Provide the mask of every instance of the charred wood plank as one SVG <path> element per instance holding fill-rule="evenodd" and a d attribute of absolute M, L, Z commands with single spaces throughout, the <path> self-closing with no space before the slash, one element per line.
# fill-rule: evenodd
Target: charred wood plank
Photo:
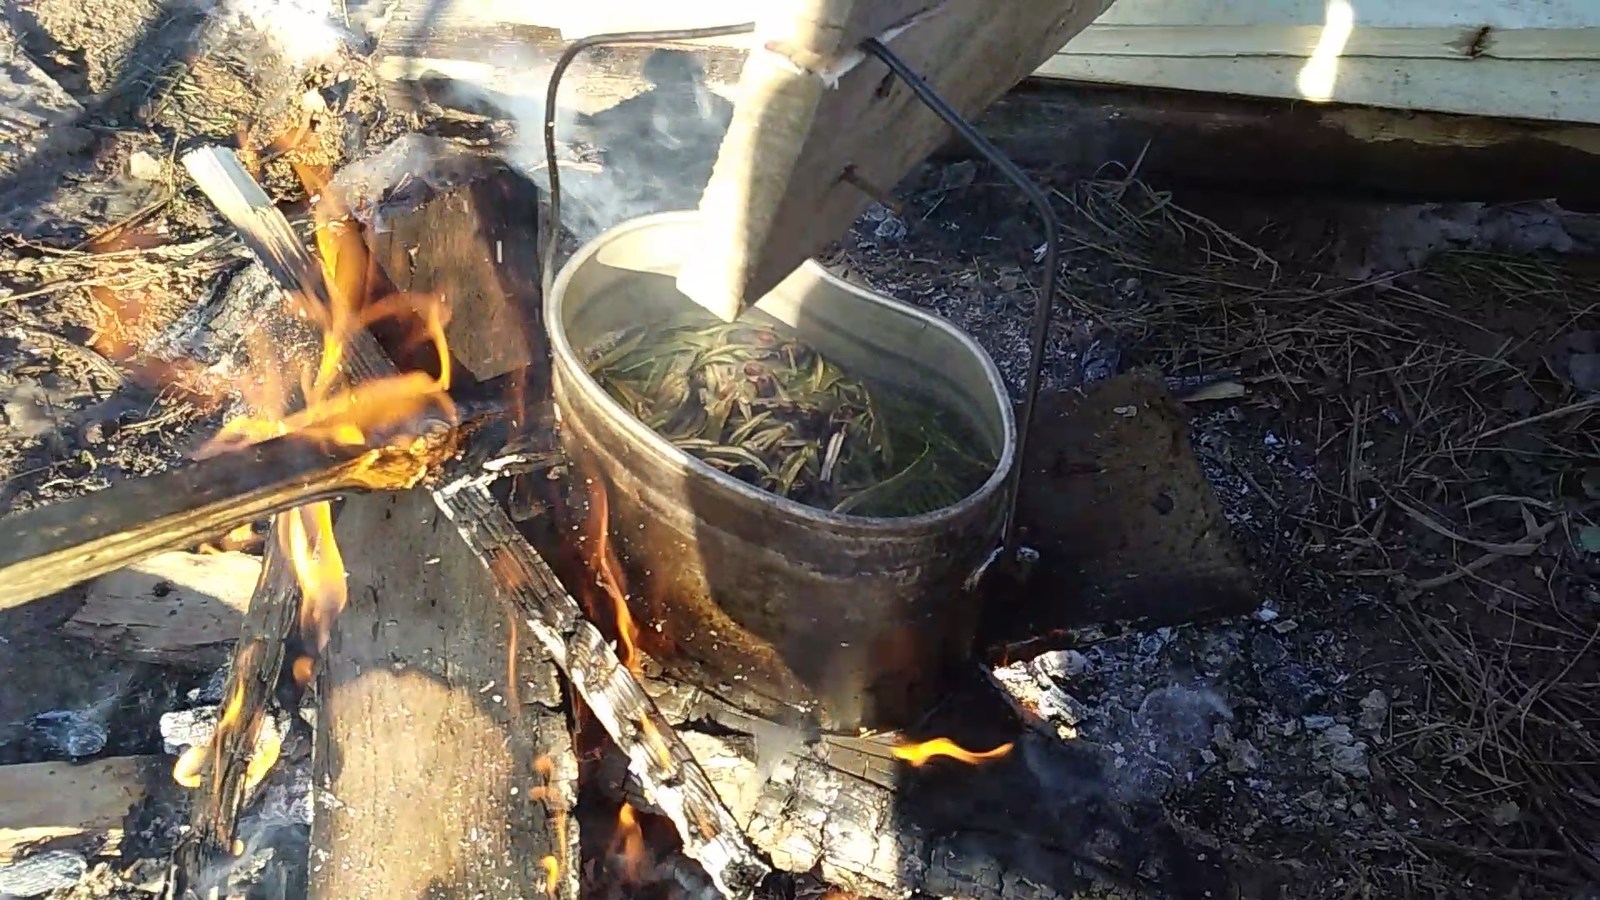
<path fill-rule="evenodd" d="M 351 492 L 379 489 L 403 489 L 419 482 L 429 471 L 429 463 L 441 464 L 455 449 L 448 433 L 426 442 L 425 453 L 398 444 L 374 448 L 319 446 L 294 436 L 270 439 L 240 451 L 209 458 L 169 473 L 123 482 L 84 496 L 0 518 L 0 610 L 10 609 L 161 552 L 186 548 L 210 536 L 308 502 Z"/>
<path fill-rule="evenodd" d="M 169 897 L 213 896 L 221 890 L 230 867 L 220 864 L 231 856 L 239 818 L 248 800 L 248 771 L 271 702 L 282 680 L 289 640 L 294 631 L 301 600 L 299 581 L 279 542 L 270 534 L 266 556 L 250 601 L 223 693 L 226 722 L 219 724 L 199 775 L 201 780 L 191 808 L 191 829 L 174 853 Z"/>
<path fill-rule="evenodd" d="M 477 380 L 484 381 L 522 369 L 534 391 L 548 382 L 548 353 L 541 323 L 538 284 L 539 198 L 536 186 L 498 159 L 473 154 L 447 141 L 417 138 L 398 142 L 340 172 L 333 185 L 362 196 L 344 198 L 349 207 L 364 210 L 365 241 L 395 290 L 438 295 L 449 314 L 445 331 L 450 350 Z M 397 195 L 374 186 L 399 183 L 420 167 L 424 187 Z"/>
<path fill-rule="evenodd" d="M 723 895 L 746 897 L 769 872 L 767 864 L 752 851 L 744 834 L 697 761 L 598 629 L 584 617 L 581 608 L 516 528 L 498 502 L 481 486 L 473 485 L 454 491 L 436 493 L 435 499 L 457 527 L 471 549 L 510 594 L 527 621 L 532 636 L 555 658 L 585 703 L 628 759 L 628 767 L 656 808 L 673 823 L 683 841 L 686 854 L 701 864 Z"/>

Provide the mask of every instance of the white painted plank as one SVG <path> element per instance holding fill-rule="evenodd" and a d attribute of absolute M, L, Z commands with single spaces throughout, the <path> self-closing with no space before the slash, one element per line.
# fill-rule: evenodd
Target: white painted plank
<path fill-rule="evenodd" d="M 1358 27 L 1472 27 L 1554 29 L 1600 26 L 1600 3 L 1595 0 L 1348 0 Z M 1231 26 L 1295 25 L 1317 24 L 1326 21 L 1326 0 L 1118 0 L 1096 23 L 1107 25 L 1164 25 Z M 623 0 L 608 0 L 620 6 L 629 5 Z"/>
<path fill-rule="evenodd" d="M 1575 29 L 1530 29 L 1492 32 L 1480 39 L 1477 27 L 1367 28 L 1357 25 L 1340 51 L 1340 57 L 1372 57 L 1398 59 L 1461 59 L 1600 60 L 1600 27 Z M 1069 55 L 1162 57 L 1311 56 L 1325 32 L 1322 25 L 1204 26 L 1176 25 L 1117 25 L 1095 24 L 1067 43 L 1062 52 Z"/>
<path fill-rule="evenodd" d="M 1527 119 L 1600 123 L 1600 62 L 1576 62 L 1407 60 L 1357 59 L 1338 60 L 1330 99 L 1337 102 L 1384 107 Z M 1041 76 L 1097 82 L 1305 100 L 1299 80 L 1306 61 L 1280 58 L 1202 59 L 1159 59 L 1123 56 L 1058 55 L 1038 71 Z"/>
<path fill-rule="evenodd" d="M 1326 100 L 1391 108 L 1596 123 L 1600 117 L 1600 0 L 1232 0 L 1117 0 L 1107 12 L 1037 73 L 1043 76 L 1280 98 Z M 519 0 L 452 0 L 449 16 L 559 28 L 567 39 L 598 32 L 711 25 L 752 16 L 749 0 L 690 0 L 677 4 L 631 0 L 598 0 L 569 4 L 528 4 Z M 475 81 L 492 77 L 512 90 L 530 61 L 429 60 L 426 67 Z M 1336 60 L 1325 60 L 1321 80 L 1306 65 L 1324 39 L 1327 10 L 1344 3 L 1354 22 Z M 574 90 L 579 107 L 605 106 L 624 85 L 593 85 Z M 748 37 L 730 37 L 705 43 L 744 48 Z M 1475 45 L 1479 26 L 1498 28 Z M 717 93 L 732 94 L 731 86 L 716 85 Z"/>
<path fill-rule="evenodd" d="M 776 0 L 682 0 L 676 4 L 657 0 L 583 0 L 571 3 L 530 3 L 525 0 L 448 0 L 443 13 L 452 18 L 543 26 L 561 29 L 567 38 L 608 31 L 711 26 L 747 21 L 770 9 Z M 1570 29 L 1600 26 L 1600 3 L 1595 0 L 1348 0 L 1358 28 L 1435 28 Z M 1132 25 L 1228 27 L 1320 25 L 1327 20 L 1327 0 L 1119 0 L 1096 21 L 1101 25 Z"/>

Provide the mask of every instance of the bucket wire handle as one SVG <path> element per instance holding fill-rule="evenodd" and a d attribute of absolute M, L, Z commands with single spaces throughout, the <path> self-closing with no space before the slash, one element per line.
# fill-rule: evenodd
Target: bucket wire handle
<path fill-rule="evenodd" d="M 1059 254 L 1058 226 L 1051 205 L 1038 185 L 946 102 L 928 84 L 877 38 L 868 38 L 861 47 L 886 65 L 920 100 L 1021 191 L 1040 217 L 1045 237 L 1041 296 L 1036 303 L 1031 339 L 1030 362 L 1018 427 L 1014 466 L 1009 485 L 999 558 L 1007 565 L 1018 563 L 1019 553 L 1016 513 L 1022 469 L 1042 378 L 1044 354 L 1053 315 Z M 560 231 L 560 189 L 555 133 L 557 94 L 561 79 L 579 53 L 600 45 L 674 42 L 753 33 L 754 22 L 703 28 L 597 34 L 577 39 L 565 48 L 553 68 L 548 82 L 543 117 L 543 133 L 549 196 L 548 226 L 541 256 L 542 289 L 547 294 L 552 290 Z M 973 583 L 996 557 L 992 554 L 973 575 Z"/>
<path fill-rule="evenodd" d="M 542 120 L 548 184 L 548 226 L 541 256 L 542 293 L 546 296 L 552 291 L 555 274 L 555 263 L 560 237 L 560 191 L 555 129 L 558 89 L 562 78 L 578 54 L 596 46 L 644 43 L 668 43 L 752 33 L 755 29 L 754 21 L 741 24 L 700 28 L 609 33 L 591 35 L 577 39 L 565 48 L 557 60 L 548 81 Z"/>
<path fill-rule="evenodd" d="M 1045 352 L 1055 300 L 1059 250 L 1058 225 L 1048 200 L 1038 185 L 935 92 L 928 84 L 877 38 L 869 38 L 861 44 L 864 50 L 882 62 L 933 112 L 955 131 L 986 161 L 997 169 L 1020 190 L 1035 209 L 1041 221 L 1045 238 L 1043 258 L 1042 292 L 1036 303 L 1031 339 L 1030 362 L 1022 407 L 1019 415 L 1015 462 L 1010 484 L 1000 557 L 1005 565 L 1019 563 L 1019 542 L 1017 533 L 1016 512 L 1026 448 L 1042 379 Z M 995 557 L 990 557 L 974 576 L 975 580 Z"/>

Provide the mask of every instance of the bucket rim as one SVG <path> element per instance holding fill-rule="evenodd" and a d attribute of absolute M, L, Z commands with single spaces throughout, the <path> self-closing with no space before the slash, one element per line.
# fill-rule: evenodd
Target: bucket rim
<path fill-rule="evenodd" d="M 864 301 L 886 306 L 954 339 L 979 363 L 1002 420 L 1001 454 L 986 481 L 954 504 L 913 516 L 879 517 L 836 512 L 802 503 L 756 486 L 718 470 L 671 443 L 624 408 L 588 373 L 568 339 L 562 314 L 567 289 L 581 267 L 592 260 L 604 246 L 627 234 L 665 225 L 695 224 L 701 218 L 698 210 L 672 210 L 631 218 L 609 227 L 579 247 L 561 267 L 541 305 L 553 364 L 576 373 L 575 386 L 589 402 L 600 406 L 618 422 L 620 428 L 648 450 L 751 502 L 765 503 L 801 521 L 857 532 L 889 532 L 926 529 L 965 517 L 1005 489 L 1017 464 L 1017 425 L 1011 396 L 991 356 L 977 341 L 953 323 L 897 299 L 850 282 L 831 273 L 812 257 L 796 268 Z"/>

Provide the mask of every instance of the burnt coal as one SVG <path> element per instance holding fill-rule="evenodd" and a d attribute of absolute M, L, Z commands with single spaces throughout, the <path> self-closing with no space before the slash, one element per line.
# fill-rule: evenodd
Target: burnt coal
<path fill-rule="evenodd" d="M 0 868 L 0 897 L 33 898 L 76 885 L 88 870 L 87 862 L 81 854 L 72 851 L 54 850 L 38 853 Z"/>
<path fill-rule="evenodd" d="M 1291 658 L 1287 647 L 1279 636 L 1267 631 L 1257 632 L 1251 642 L 1251 661 L 1263 693 L 1279 712 L 1294 718 L 1314 714 L 1326 707 L 1329 697 L 1328 692 L 1310 668 Z"/>
<path fill-rule="evenodd" d="M 74 759 L 87 758 L 101 752 L 107 745 L 109 734 L 106 721 L 97 710 L 52 710 L 37 714 L 29 720 L 28 726 L 40 752 L 44 755 Z"/>

